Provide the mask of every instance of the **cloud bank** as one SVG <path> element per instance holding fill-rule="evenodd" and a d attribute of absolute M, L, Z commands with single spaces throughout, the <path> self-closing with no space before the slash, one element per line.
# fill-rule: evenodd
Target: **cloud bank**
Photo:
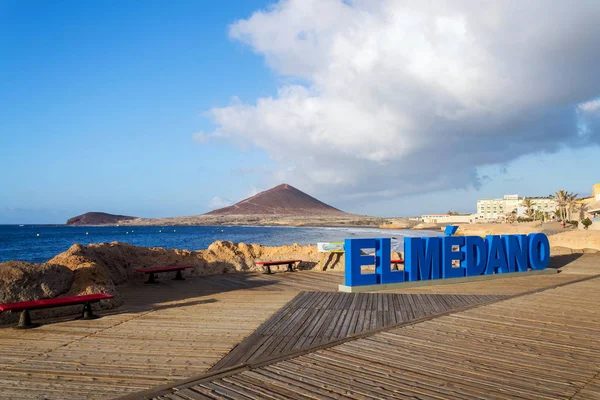
<path fill-rule="evenodd" d="M 276 95 L 247 104 L 236 100 L 229 105 L 208 111 L 217 128 L 207 136 L 254 144 L 279 161 L 282 168 L 274 173 L 273 183 L 288 182 L 316 194 L 341 193 L 348 199 L 368 199 L 480 185 L 477 166 L 506 163 L 531 152 L 552 152 L 565 145 L 578 146 L 600 143 L 600 102 L 600 2 L 593 0 L 576 2 L 518 1 L 513 2 L 362 0 L 286 0 L 230 25 L 229 35 L 265 58 L 267 65 L 283 78 Z"/>

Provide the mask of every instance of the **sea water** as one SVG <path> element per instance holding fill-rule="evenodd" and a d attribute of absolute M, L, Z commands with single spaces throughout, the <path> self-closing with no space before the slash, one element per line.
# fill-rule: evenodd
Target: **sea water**
<path fill-rule="evenodd" d="M 0 261 L 17 260 L 33 262 L 44 262 L 65 251 L 75 243 L 84 244 L 110 242 L 125 242 L 136 246 L 172 248 L 194 250 L 203 250 L 216 240 L 262 244 L 270 246 L 291 245 L 296 242 L 301 245 L 314 244 L 318 242 L 327 242 L 342 241 L 347 238 L 364 238 L 381 237 L 392 238 L 392 248 L 397 251 L 403 251 L 403 237 L 440 235 L 442 233 L 368 228 L 285 227 L 231 226 L 100 226 L 0 225 Z"/>

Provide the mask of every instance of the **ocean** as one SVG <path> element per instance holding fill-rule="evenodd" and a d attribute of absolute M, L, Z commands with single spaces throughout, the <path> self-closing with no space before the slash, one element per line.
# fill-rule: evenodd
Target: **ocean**
<path fill-rule="evenodd" d="M 115 241 L 129 243 L 136 246 L 172 248 L 194 250 L 203 250 L 216 240 L 251 243 L 273 246 L 299 244 L 303 245 L 324 242 L 342 241 L 347 238 L 361 238 L 384 237 L 392 238 L 392 247 L 397 251 L 403 251 L 403 237 L 410 236 L 441 235 L 441 233 L 428 231 L 427 233 L 416 231 L 367 228 L 288 227 L 226 226 L 96 226 L 35 225 L 0 225 L 0 262 L 11 260 L 19 260 L 39 263 L 47 261 L 76 243 L 84 244 L 110 242 Z"/>

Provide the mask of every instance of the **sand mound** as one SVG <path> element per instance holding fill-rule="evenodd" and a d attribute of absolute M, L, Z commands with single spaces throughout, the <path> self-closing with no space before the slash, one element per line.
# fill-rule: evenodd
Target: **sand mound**
<path fill-rule="evenodd" d="M 540 223 L 517 223 L 513 224 L 460 224 L 457 233 L 458 235 L 471 236 L 480 236 L 506 234 L 526 234 L 538 232 L 542 232 L 544 229 Z"/>
<path fill-rule="evenodd" d="M 304 260 L 298 268 L 303 269 L 313 269 L 318 266 L 322 254 L 317 252 L 316 246 L 301 246 L 297 244 L 289 246 L 270 247 L 254 244 L 236 243 L 224 241 L 215 241 L 207 250 L 197 251 L 157 248 L 138 247 L 128 244 L 118 242 L 95 244 L 84 246 L 77 244 L 72 246 L 69 250 L 54 257 L 50 262 L 66 266 L 75 272 L 75 284 L 79 281 L 79 276 L 92 277 L 95 282 L 102 284 L 109 281 L 116 285 L 123 283 L 130 279 L 141 278 L 141 274 L 135 272 L 136 269 L 162 266 L 167 265 L 189 265 L 194 267 L 184 273 L 188 275 L 208 275 L 225 273 L 262 271 L 262 267 L 257 267 L 254 261 L 263 260 L 298 259 Z"/>
<path fill-rule="evenodd" d="M 49 263 L 47 264 L 36 264 L 18 261 L 11 261 L 0 263 L 0 303 L 4 303 L 26 301 L 44 298 L 55 297 L 68 291 L 73 281 L 73 274 L 71 270 L 63 266 Z"/>
<path fill-rule="evenodd" d="M 581 230 L 577 229 L 559 233 L 551 236 L 549 236 L 551 247 L 558 247 L 584 251 L 586 253 L 591 253 L 595 250 L 600 251 L 600 231 L 593 230 Z"/>
<path fill-rule="evenodd" d="M 69 291 L 73 281 L 73 272 L 68 268 L 64 266 L 49 263 L 43 264 L 36 264 L 19 261 L 10 261 L 8 262 L 0 263 L 0 303 L 6 303 L 26 301 L 56 297 Z M 18 315 L 10 313 L 0 313 L 0 323 L 4 323 L 11 322 L 17 319 Z"/>
<path fill-rule="evenodd" d="M 416 230 L 439 230 L 441 229 L 443 225 L 442 224 L 432 223 L 428 223 L 422 222 L 412 227 L 411 229 Z"/>

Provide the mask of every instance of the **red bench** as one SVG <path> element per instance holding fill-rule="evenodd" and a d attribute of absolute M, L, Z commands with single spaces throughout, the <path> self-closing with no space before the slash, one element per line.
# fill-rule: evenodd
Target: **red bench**
<path fill-rule="evenodd" d="M 193 268 L 192 266 L 171 265 L 171 266 L 158 267 L 142 269 L 137 269 L 136 272 L 142 273 L 149 274 L 149 279 L 144 283 L 153 284 L 159 283 L 155 278 L 155 274 L 165 272 L 178 271 L 174 279 L 175 280 L 184 280 L 184 279 L 181 273 L 182 270 Z"/>
<path fill-rule="evenodd" d="M 270 274 L 272 273 L 270 267 L 270 266 L 275 265 L 282 265 L 286 264 L 288 265 L 287 270 L 289 272 L 293 272 L 293 264 L 297 262 L 301 264 L 302 260 L 282 260 L 280 261 L 259 261 L 254 263 L 257 265 L 261 265 L 266 267 L 266 274 Z"/>
<path fill-rule="evenodd" d="M 398 268 L 397 264 L 404 264 L 404 260 L 400 259 L 392 259 L 391 262 L 391 264 L 395 265 L 395 269 L 398 270 Z"/>
<path fill-rule="evenodd" d="M 33 310 L 40 309 L 57 307 L 80 304 L 84 304 L 82 316 L 80 318 L 85 320 L 98 318 L 98 316 L 94 315 L 91 307 L 91 303 L 114 298 L 114 296 L 106 293 L 101 293 L 97 294 L 93 294 L 47 299 L 35 300 L 31 301 L 0 304 L 0 311 L 22 311 L 17 328 L 24 329 L 32 328 L 38 326 L 38 324 L 33 324 L 29 314 L 29 310 Z"/>

